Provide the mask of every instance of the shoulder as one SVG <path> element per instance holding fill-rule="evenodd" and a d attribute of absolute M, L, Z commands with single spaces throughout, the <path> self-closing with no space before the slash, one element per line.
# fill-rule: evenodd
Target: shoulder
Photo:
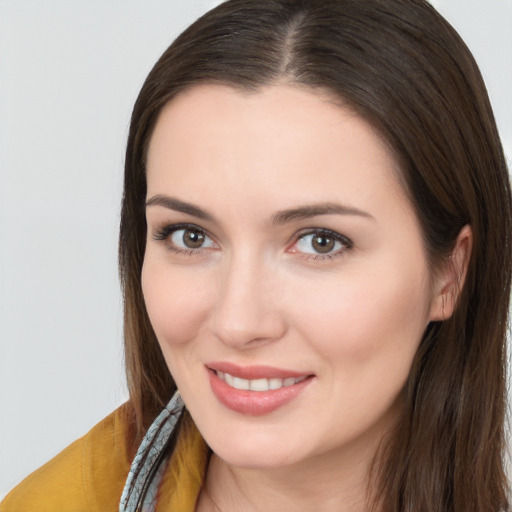
<path fill-rule="evenodd" d="M 84 436 L 73 443 L 39 469 L 31 474 L 9 493 L 0 506 L 0 512 L 55 512 L 65 510 L 69 512 L 83 512 L 92 510 L 117 511 L 121 494 L 130 466 L 130 462 L 127 451 L 127 417 L 123 405 L 99 423 Z"/>

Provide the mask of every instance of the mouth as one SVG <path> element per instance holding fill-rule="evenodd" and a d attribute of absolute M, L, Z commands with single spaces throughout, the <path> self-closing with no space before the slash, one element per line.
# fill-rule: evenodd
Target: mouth
<path fill-rule="evenodd" d="M 218 378 L 234 389 L 243 390 L 248 390 L 258 392 L 262 392 L 281 389 L 282 388 L 292 386 L 301 382 L 308 378 L 308 376 L 304 376 L 297 378 L 290 377 L 286 378 L 269 378 L 247 379 L 236 377 L 228 373 L 214 370 L 214 371 Z"/>
<path fill-rule="evenodd" d="M 262 366 L 241 367 L 230 363 L 214 363 L 206 365 L 212 391 L 219 402 L 231 410 L 245 415 L 254 416 L 268 414 L 288 404 L 298 397 L 313 380 L 315 376 L 313 374 L 303 373 Z"/>

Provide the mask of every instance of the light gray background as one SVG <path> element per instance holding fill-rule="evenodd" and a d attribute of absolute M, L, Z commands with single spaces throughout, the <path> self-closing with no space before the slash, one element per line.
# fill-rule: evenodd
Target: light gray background
<path fill-rule="evenodd" d="M 86 2 L 59 0 L 0 0 L 0 498 L 18 481 L 64 448 L 127 398 L 122 367 L 122 318 L 116 256 L 124 147 L 132 104 L 150 67 L 178 33 L 204 11 L 220 2 L 212 0 L 90 0 Z M 438 0 L 433 2 L 460 32 L 475 55 L 485 76 L 509 160 L 512 152 L 512 0 Z"/>

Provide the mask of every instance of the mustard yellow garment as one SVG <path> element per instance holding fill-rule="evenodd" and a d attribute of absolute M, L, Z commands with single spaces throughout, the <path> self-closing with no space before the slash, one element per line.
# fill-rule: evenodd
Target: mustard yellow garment
<path fill-rule="evenodd" d="M 121 495 L 131 464 L 126 449 L 126 418 L 120 408 L 103 420 L 84 436 L 73 443 L 54 458 L 30 475 L 9 493 L 0 505 L 0 512 L 117 512 Z M 190 419 L 180 432 L 175 452 L 164 476 L 164 483 L 159 491 L 157 511 L 193 512 L 200 489 L 207 459 L 207 451 L 203 440 Z"/>

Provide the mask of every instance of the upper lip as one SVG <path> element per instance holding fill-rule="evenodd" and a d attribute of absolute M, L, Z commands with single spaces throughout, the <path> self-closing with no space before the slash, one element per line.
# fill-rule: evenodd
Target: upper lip
<path fill-rule="evenodd" d="M 311 375 L 311 373 L 278 368 L 270 366 L 260 365 L 252 365 L 242 366 L 228 362 L 211 362 L 206 363 L 206 367 L 211 370 L 227 373 L 233 376 L 249 380 L 260 379 L 265 378 L 269 379 L 274 378 L 284 379 L 289 378 L 298 378 Z"/>

